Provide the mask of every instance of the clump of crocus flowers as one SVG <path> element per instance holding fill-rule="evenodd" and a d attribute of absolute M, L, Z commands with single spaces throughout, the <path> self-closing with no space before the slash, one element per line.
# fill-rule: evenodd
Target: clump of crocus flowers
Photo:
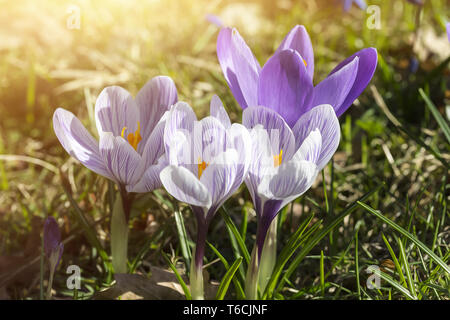
<path fill-rule="evenodd" d="M 264 250 L 268 240 L 274 238 L 271 226 L 279 211 L 289 203 L 306 192 L 336 151 L 340 140 L 339 116 L 345 112 L 370 82 L 377 64 L 377 51 L 372 48 L 363 49 L 343 61 L 319 84 L 313 86 L 314 64 L 313 46 L 304 26 L 295 26 L 286 36 L 275 53 L 262 67 L 236 29 L 222 28 L 217 40 L 217 55 L 225 78 L 236 100 L 243 110 L 242 124 L 232 123 L 219 97 L 213 96 L 210 105 L 210 115 L 199 120 L 191 107 L 186 103 L 178 100 L 175 85 L 170 78 L 161 76 L 151 79 L 133 99 L 127 91 L 119 87 L 108 87 L 102 91 L 94 108 L 99 141 L 92 136 L 72 113 L 63 109 L 56 109 L 53 120 L 55 133 L 66 151 L 89 169 L 115 182 L 120 194 L 112 219 L 120 225 L 127 225 L 134 193 L 149 192 L 162 186 L 176 199 L 190 206 L 197 222 L 197 236 L 190 273 L 190 288 L 193 299 L 204 299 L 202 267 L 209 224 L 224 202 L 245 182 L 252 198 L 258 221 L 256 240 L 246 278 L 246 298 L 258 299 L 258 284 L 262 291 L 272 270 L 274 257 L 268 253 L 277 243 L 272 241 L 271 249 Z M 126 272 L 126 237 L 111 247 L 115 272 Z"/>

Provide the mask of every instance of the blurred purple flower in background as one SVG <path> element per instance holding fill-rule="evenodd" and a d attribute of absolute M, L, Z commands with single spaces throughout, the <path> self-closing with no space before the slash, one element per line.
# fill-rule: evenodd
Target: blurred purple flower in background
<path fill-rule="evenodd" d="M 343 4 L 345 12 L 350 10 L 353 3 L 355 3 L 360 9 L 364 10 L 367 8 L 367 4 L 366 4 L 365 0 L 343 0 Z"/>
<path fill-rule="evenodd" d="M 56 110 L 53 117 L 54 131 L 65 150 L 89 169 L 117 183 L 121 189 L 125 189 L 130 192 L 147 192 L 160 187 L 159 173 L 163 166 L 163 134 L 164 122 L 160 121 L 165 112 L 177 101 L 177 90 L 172 80 L 168 77 L 160 76 L 152 79 L 140 90 L 135 99 L 125 89 L 115 86 L 105 88 L 100 94 L 95 104 L 95 117 L 100 141 L 98 142 L 72 113 L 61 108 Z"/>
<path fill-rule="evenodd" d="M 449 21 L 446 25 L 447 35 L 449 41 L 450 43 L 450 23 Z"/>
<path fill-rule="evenodd" d="M 424 1 L 422 0 L 406 0 L 409 2 L 416 5 L 423 5 L 424 3 Z"/>
<path fill-rule="evenodd" d="M 206 20 L 220 28 L 225 27 L 225 25 L 221 19 L 217 16 L 213 14 L 208 14 L 205 16 Z"/>
<path fill-rule="evenodd" d="M 331 104 L 338 117 L 345 112 L 364 90 L 372 78 L 377 64 L 377 52 L 375 48 L 366 48 L 354 54 L 340 63 L 324 80 L 314 87 L 313 83 L 314 65 L 314 55 L 311 41 L 304 26 L 296 25 L 286 36 L 273 56 L 261 67 L 252 52 L 236 29 L 224 28 L 220 31 L 217 42 L 217 55 L 226 80 L 235 98 L 243 109 L 252 106 L 264 106 L 278 112 L 291 128 L 301 116 L 315 106 L 323 104 Z"/>
<path fill-rule="evenodd" d="M 64 247 L 63 243 L 61 241 L 61 237 L 59 227 L 56 221 L 53 217 L 49 217 L 45 220 L 43 236 L 44 250 L 46 256 L 47 256 L 49 263 L 51 272 L 55 271 L 58 265 L 62 255 Z"/>

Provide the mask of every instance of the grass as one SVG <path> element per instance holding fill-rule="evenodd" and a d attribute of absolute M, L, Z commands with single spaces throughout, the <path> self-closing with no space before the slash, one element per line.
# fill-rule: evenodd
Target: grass
<path fill-rule="evenodd" d="M 296 24 L 305 25 L 312 39 L 316 61 L 315 84 L 344 58 L 365 47 L 376 47 L 379 53 L 379 64 L 371 85 L 341 118 L 342 139 L 337 153 L 309 191 L 281 212 L 278 225 L 278 261 L 272 279 L 262 297 L 277 299 L 449 299 L 449 170 L 450 46 L 444 33 L 444 23 L 450 16 L 445 0 L 428 1 L 422 12 L 405 1 L 367 1 L 381 7 L 381 30 L 369 30 L 366 25 L 367 13 L 356 9 L 344 14 L 339 6 L 332 6 L 329 1 L 286 1 L 282 7 L 270 1 L 248 2 L 244 14 L 239 2 L 228 4 L 223 1 L 154 1 L 146 2 L 116 1 L 80 2 L 81 29 L 67 29 L 69 3 L 53 0 L 27 1 L 2 3 L 0 30 L 3 39 L 0 51 L 0 298 L 39 299 L 48 272 L 40 266 L 40 236 L 45 216 L 52 215 L 58 220 L 65 243 L 64 255 L 54 280 L 54 297 L 88 299 L 110 286 L 113 280 L 110 263 L 110 218 L 116 192 L 113 184 L 82 167 L 66 154 L 56 138 L 51 126 L 51 116 L 58 106 L 74 112 L 95 135 L 93 112 L 96 97 L 105 85 L 121 85 L 134 94 L 151 77 L 161 74 L 170 75 L 176 83 L 180 99 L 191 104 L 199 117 L 208 114 L 210 97 L 216 93 L 223 100 L 232 121 L 240 121 L 241 113 L 222 76 L 214 49 L 218 29 L 203 18 L 208 12 L 220 15 L 226 24 L 236 26 L 261 63 L 270 57 L 286 33 Z M 155 274 L 153 267 L 174 270 L 186 293 L 183 277 L 188 273 L 196 227 L 192 213 L 184 204 L 179 204 L 162 189 L 152 193 L 137 196 L 131 214 L 128 251 L 130 269 L 146 277 Z M 245 276 L 256 231 L 256 219 L 248 191 L 243 185 L 213 220 L 209 232 L 205 263 L 209 279 L 218 286 L 217 298 L 242 298 Z M 66 268 L 74 263 L 82 269 L 82 288 L 75 292 L 66 288 Z M 367 280 L 374 273 L 381 277 L 379 289 L 368 289 Z"/>

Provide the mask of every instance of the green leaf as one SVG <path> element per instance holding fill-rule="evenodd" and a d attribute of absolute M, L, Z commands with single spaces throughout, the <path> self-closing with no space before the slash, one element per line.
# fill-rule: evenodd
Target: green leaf
<path fill-rule="evenodd" d="M 450 145 L 450 128 L 447 123 L 431 100 L 430 99 L 423 90 L 424 89 L 420 88 L 419 91 L 420 94 L 436 120 L 438 123 L 447 139 L 447 140 Z"/>
<path fill-rule="evenodd" d="M 250 259 L 250 255 L 247 249 L 244 241 L 242 238 L 240 233 L 233 222 L 231 218 L 224 207 L 222 205 L 222 209 L 221 214 L 223 218 L 225 221 L 227 227 L 231 232 L 233 234 L 241 252 L 246 261 L 247 265 L 249 263 Z"/>
<path fill-rule="evenodd" d="M 431 250 L 424 244 L 414 236 L 410 233 L 380 213 L 379 211 L 372 208 L 366 204 L 361 202 L 362 201 L 357 201 L 358 205 L 359 205 L 386 223 L 394 229 L 406 237 L 417 245 L 421 249 L 427 253 L 434 261 L 448 273 L 450 274 L 450 267 L 443 261 Z"/>
<path fill-rule="evenodd" d="M 181 248 L 181 251 L 187 267 L 186 269 L 188 270 L 190 269 L 191 257 L 191 252 L 189 249 L 189 244 L 188 246 L 189 241 L 187 235 L 184 223 L 183 217 L 180 211 L 177 210 L 174 212 L 176 225 Z"/>
<path fill-rule="evenodd" d="M 165 253 L 163 252 L 161 252 L 163 256 L 168 263 L 170 267 L 174 273 L 184 292 L 187 300 L 192 300 L 191 294 L 189 289 L 184 281 L 176 268 Z"/>
<path fill-rule="evenodd" d="M 243 259 L 243 257 L 239 257 L 231 266 L 226 273 L 222 280 L 220 284 L 216 295 L 216 299 L 219 300 L 223 300 L 228 289 L 230 283 L 233 278 L 235 273 L 238 269 Z"/>

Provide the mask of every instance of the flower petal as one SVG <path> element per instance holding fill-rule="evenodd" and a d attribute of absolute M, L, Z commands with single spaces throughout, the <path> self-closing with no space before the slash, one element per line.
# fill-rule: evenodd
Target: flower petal
<path fill-rule="evenodd" d="M 257 90 L 259 74 L 261 67 L 251 51 L 236 29 L 226 28 L 222 28 L 219 34 L 217 42 L 217 56 L 226 80 L 236 100 L 243 109 L 248 107 L 257 105 Z"/>
<path fill-rule="evenodd" d="M 309 189 L 317 176 L 317 167 L 314 163 L 304 160 L 299 161 L 290 161 L 281 165 L 271 173 L 267 172 L 268 174 L 264 176 L 258 188 L 258 194 L 269 200 L 283 200 L 283 203 L 280 207 L 280 209 L 286 204 L 301 195 Z"/>
<path fill-rule="evenodd" d="M 128 133 L 132 132 L 134 133 L 137 129 L 137 123 L 139 120 L 139 111 L 135 102 L 129 92 L 122 88 L 117 86 L 113 86 L 104 88 L 98 97 L 95 106 L 95 113 L 96 125 L 100 136 L 102 132 L 112 132 L 114 136 L 121 136 L 122 130 L 126 127 Z"/>
<path fill-rule="evenodd" d="M 296 140 L 296 148 L 298 150 L 313 130 L 318 129 L 320 132 L 322 140 L 322 147 L 319 158 L 316 163 L 319 171 L 326 165 L 333 155 L 339 145 L 340 137 L 340 129 L 339 122 L 333 108 L 329 105 L 322 105 L 314 108 L 307 112 L 300 118 L 292 129 Z"/>
<path fill-rule="evenodd" d="M 158 163 L 153 165 L 148 166 L 142 176 L 137 183 L 133 186 L 128 186 L 126 191 L 130 192 L 143 193 L 150 192 L 161 187 L 162 185 L 160 178 L 160 174 L 163 169 L 169 164 L 163 156 Z"/>
<path fill-rule="evenodd" d="M 262 105 L 275 111 L 283 117 L 289 126 L 293 126 L 300 116 L 309 109 L 313 95 L 313 86 L 311 78 L 307 73 L 306 68 L 301 57 L 298 52 L 289 49 L 278 52 L 268 60 L 261 71 L 258 89 L 258 105 Z"/>
<path fill-rule="evenodd" d="M 261 124 L 263 128 L 268 131 L 272 155 L 277 155 L 282 151 L 284 158 L 289 159 L 293 156 L 295 148 L 295 138 L 290 128 L 279 114 L 268 108 L 259 106 L 257 107 L 250 107 L 243 111 L 242 122 L 246 128 L 251 129 Z"/>
<path fill-rule="evenodd" d="M 99 151 L 98 141 L 93 138 L 82 124 L 79 119 L 70 112 L 59 107 L 54 113 L 53 118 L 53 125 L 56 136 L 65 150 L 89 169 L 109 179 L 113 179 L 112 175 L 109 172 L 104 163 Z"/>
<path fill-rule="evenodd" d="M 292 49 L 298 52 L 304 60 L 306 67 L 307 73 L 311 79 L 313 79 L 314 71 L 314 54 L 312 44 L 308 33 L 303 25 L 296 25 L 286 36 L 278 48 L 276 52 L 279 52 L 286 49 Z"/>
<path fill-rule="evenodd" d="M 355 57 L 352 61 L 336 72 L 330 75 L 316 86 L 314 89 L 314 96 L 312 106 L 316 106 L 324 104 L 328 104 L 332 106 L 337 114 L 339 114 L 343 103 L 347 97 L 354 84 L 358 71 L 359 58 Z"/>
<path fill-rule="evenodd" d="M 377 52 L 376 48 L 365 48 L 346 59 L 342 62 L 331 72 L 329 76 L 330 76 L 342 69 L 345 66 L 353 61 L 355 57 L 359 57 L 358 70 L 357 74 L 352 88 L 344 101 L 341 105 L 337 113 L 338 117 L 348 109 L 351 105 L 361 94 L 369 83 L 372 78 L 376 68 L 378 59 Z"/>
<path fill-rule="evenodd" d="M 223 106 L 223 105 L 220 99 L 217 95 L 213 95 L 210 104 L 210 115 L 218 119 L 223 125 L 226 129 L 227 129 L 231 127 L 231 122 L 229 117 Z"/>
<path fill-rule="evenodd" d="M 108 169 L 115 178 L 116 182 L 123 185 L 133 185 L 140 179 L 144 169 L 143 163 L 140 155 L 134 150 L 132 146 L 121 137 L 115 137 L 111 132 L 105 132 L 100 135 L 100 152 Z"/>
<path fill-rule="evenodd" d="M 164 76 L 157 76 L 148 81 L 138 93 L 135 100 L 139 110 L 140 116 L 141 134 L 143 143 L 140 143 L 138 151 L 142 151 L 145 143 L 152 133 L 157 124 L 165 112 L 169 110 L 172 105 L 176 103 L 178 99 L 177 94 L 177 90 L 173 81 L 170 77 Z"/>
<path fill-rule="evenodd" d="M 216 157 L 208 166 L 203 173 L 200 179 L 201 183 L 206 187 L 211 196 L 212 206 L 208 214 L 214 214 L 217 209 L 236 191 L 237 187 L 242 183 L 243 177 L 237 177 L 238 170 L 238 154 L 236 150 L 232 149 L 228 149 Z M 240 182 L 236 187 L 235 183 L 237 178 L 239 178 Z"/>
<path fill-rule="evenodd" d="M 322 138 L 319 129 L 316 129 L 311 132 L 303 142 L 300 147 L 295 154 L 293 158 L 294 161 L 298 161 L 303 160 L 309 161 L 313 163 L 318 163 L 322 149 Z"/>
<path fill-rule="evenodd" d="M 194 174 L 184 167 L 170 165 L 163 169 L 160 174 L 161 181 L 166 190 L 174 197 L 178 200 L 194 206 L 205 208 L 209 208 L 211 205 L 211 196 L 206 186 L 201 183 Z"/>

